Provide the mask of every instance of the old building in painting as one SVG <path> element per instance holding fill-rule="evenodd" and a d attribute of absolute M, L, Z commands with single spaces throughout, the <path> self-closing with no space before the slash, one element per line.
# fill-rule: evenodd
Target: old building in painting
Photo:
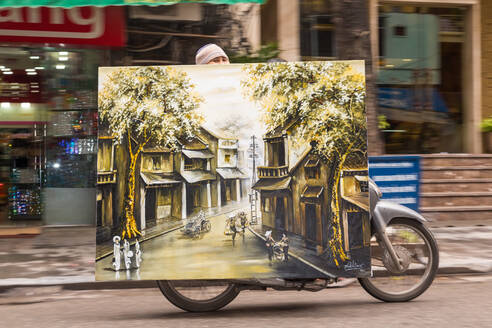
<path fill-rule="evenodd" d="M 98 139 L 97 176 L 97 194 L 96 199 L 97 209 L 96 220 L 98 229 L 97 230 L 97 239 L 102 240 L 109 239 L 114 229 L 118 223 L 114 214 L 114 199 L 113 194 L 115 189 L 116 177 L 116 171 L 114 165 L 114 150 L 115 152 L 114 138 L 107 136 L 100 136 Z"/>
<path fill-rule="evenodd" d="M 184 181 L 182 193 L 183 197 L 183 218 L 193 214 L 204 208 L 210 208 L 215 205 L 214 198 L 212 193 L 216 194 L 216 189 L 212 190 L 215 184 L 216 177 L 215 173 L 216 163 L 214 152 L 217 148 L 217 142 L 212 138 L 207 138 L 206 134 L 195 136 L 192 140 L 188 140 L 182 143 L 181 150 L 176 153 L 176 162 L 179 168 L 179 173 Z"/>
<path fill-rule="evenodd" d="M 283 129 L 279 128 L 264 135 L 265 148 L 265 165 L 258 167 L 258 182 L 252 187 L 261 193 L 261 206 L 262 224 L 265 229 L 272 229 L 279 237 L 281 233 L 287 233 L 294 237 L 299 237 L 304 240 L 306 248 L 315 249 L 321 251 L 327 248 L 330 237 L 330 229 L 332 214 L 331 208 L 333 184 L 335 180 L 332 163 L 324 161 L 318 156 L 311 145 L 296 138 L 296 126 L 294 122 Z M 350 180 L 347 170 L 343 170 L 340 183 L 347 188 L 340 188 L 339 198 L 343 199 L 339 215 L 343 218 L 342 227 L 344 236 L 347 240 L 344 244 L 348 251 L 353 248 L 349 246 L 358 244 L 361 238 L 363 243 L 368 241 L 362 237 L 350 244 L 351 236 L 363 236 L 368 224 L 367 204 L 368 200 L 367 189 L 361 188 L 361 184 Z M 347 160 L 347 168 L 355 169 L 353 176 L 356 181 L 367 179 L 367 163 L 364 156 L 352 155 Z M 360 220 L 356 225 L 353 220 Z"/>
<path fill-rule="evenodd" d="M 239 201 L 246 196 L 246 181 L 249 177 L 240 168 L 240 156 L 239 143 L 237 139 L 229 139 L 221 138 L 218 140 L 217 163 L 217 167 L 216 171 L 218 176 L 217 185 L 217 198 L 218 206 L 221 206 L 231 201 Z"/>
<path fill-rule="evenodd" d="M 239 150 L 239 143 L 237 139 L 226 138 L 201 127 L 194 137 L 188 140 L 181 140 L 175 150 L 148 145 L 143 149 L 136 167 L 135 197 L 136 209 L 134 214 L 138 229 L 142 230 L 164 223 L 175 223 L 194 215 L 201 210 L 222 206 L 230 202 L 235 202 L 247 197 L 249 184 L 247 184 L 249 177 L 240 166 L 244 161 L 244 151 Z M 124 147 L 115 146 L 114 137 L 100 136 L 98 154 L 98 232 L 99 240 L 109 240 L 120 224 L 118 220 L 123 214 L 128 170 L 129 155 Z"/>
<path fill-rule="evenodd" d="M 350 255 L 350 253 L 370 246 L 370 224 L 368 216 L 369 207 L 368 190 L 368 182 L 367 169 L 360 165 L 354 165 L 354 167 L 343 170 L 341 174 L 340 189 L 340 193 L 342 201 L 341 212 L 341 216 L 343 224 L 344 240 L 345 251 Z"/>
<path fill-rule="evenodd" d="M 174 159 L 175 154 L 168 149 L 162 148 L 146 148 L 141 155 L 140 172 L 140 223 L 141 229 L 145 229 L 148 224 L 152 225 L 163 222 L 165 220 L 178 219 L 182 218 L 183 199 L 182 197 L 183 181 L 176 168 Z"/>

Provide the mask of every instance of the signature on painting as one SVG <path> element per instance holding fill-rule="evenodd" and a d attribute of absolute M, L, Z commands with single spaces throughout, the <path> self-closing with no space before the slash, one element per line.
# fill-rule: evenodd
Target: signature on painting
<path fill-rule="evenodd" d="M 345 263 L 344 269 L 347 271 L 361 270 L 363 268 L 363 264 L 356 263 L 355 261 L 351 261 L 346 264 Z"/>

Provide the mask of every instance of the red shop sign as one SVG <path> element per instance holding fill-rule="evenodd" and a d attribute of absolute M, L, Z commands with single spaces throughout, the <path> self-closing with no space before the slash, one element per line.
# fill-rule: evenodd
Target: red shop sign
<path fill-rule="evenodd" d="M 44 7 L 36 8 L 22 7 L 24 8 L 0 8 L 0 42 L 47 43 L 58 43 L 84 45 L 115 46 L 125 46 L 125 25 L 123 7 L 77 7 L 69 9 Z"/>

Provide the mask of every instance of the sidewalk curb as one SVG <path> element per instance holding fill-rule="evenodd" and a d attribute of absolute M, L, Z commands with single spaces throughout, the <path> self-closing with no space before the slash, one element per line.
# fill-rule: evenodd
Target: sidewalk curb
<path fill-rule="evenodd" d="M 97 282 L 98 281 L 90 282 L 71 283 L 59 284 L 36 284 L 16 285 L 0 286 L 0 295 L 10 290 L 17 288 L 35 288 L 55 286 L 60 286 L 64 290 L 109 290 L 129 289 L 144 288 L 158 288 L 156 281 L 152 280 L 142 280 L 140 281 L 113 281 L 103 282 L 105 281 Z"/>
<path fill-rule="evenodd" d="M 14 285 L 0 286 L 0 295 L 10 290 L 17 288 L 38 288 L 54 286 L 59 286 L 64 290 L 71 290 L 75 291 L 80 290 L 118 290 L 144 288 L 158 288 L 155 280 L 143 280 L 139 281 L 113 281 L 103 282 L 105 281 L 97 282 L 66 283 L 50 284 L 32 284 Z M 465 275 L 480 276 L 491 276 L 492 272 L 482 272 L 474 271 L 464 268 L 466 270 L 459 270 L 462 268 L 444 268 L 444 270 L 438 272 L 438 275 L 443 276 Z M 332 286 L 336 288 L 340 286 Z"/>
<path fill-rule="evenodd" d="M 445 275 L 452 274 L 450 275 L 459 274 L 467 274 L 486 275 L 492 275 L 492 270 L 487 271 L 483 271 L 471 269 L 467 267 L 439 267 L 437 273 L 439 275 Z"/>

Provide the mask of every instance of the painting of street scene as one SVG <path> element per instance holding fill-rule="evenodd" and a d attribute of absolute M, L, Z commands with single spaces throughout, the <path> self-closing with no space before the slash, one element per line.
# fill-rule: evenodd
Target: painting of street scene
<path fill-rule="evenodd" d="M 287 62 L 248 64 L 179 66 L 105 67 L 99 69 L 99 124 L 97 172 L 97 221 L 96 280 L 176 280 L 211 279 L 366 277 L 370 275 L 370 237 L 368 181 L 364 61 L 335 61 L 331 62 Z"/>

